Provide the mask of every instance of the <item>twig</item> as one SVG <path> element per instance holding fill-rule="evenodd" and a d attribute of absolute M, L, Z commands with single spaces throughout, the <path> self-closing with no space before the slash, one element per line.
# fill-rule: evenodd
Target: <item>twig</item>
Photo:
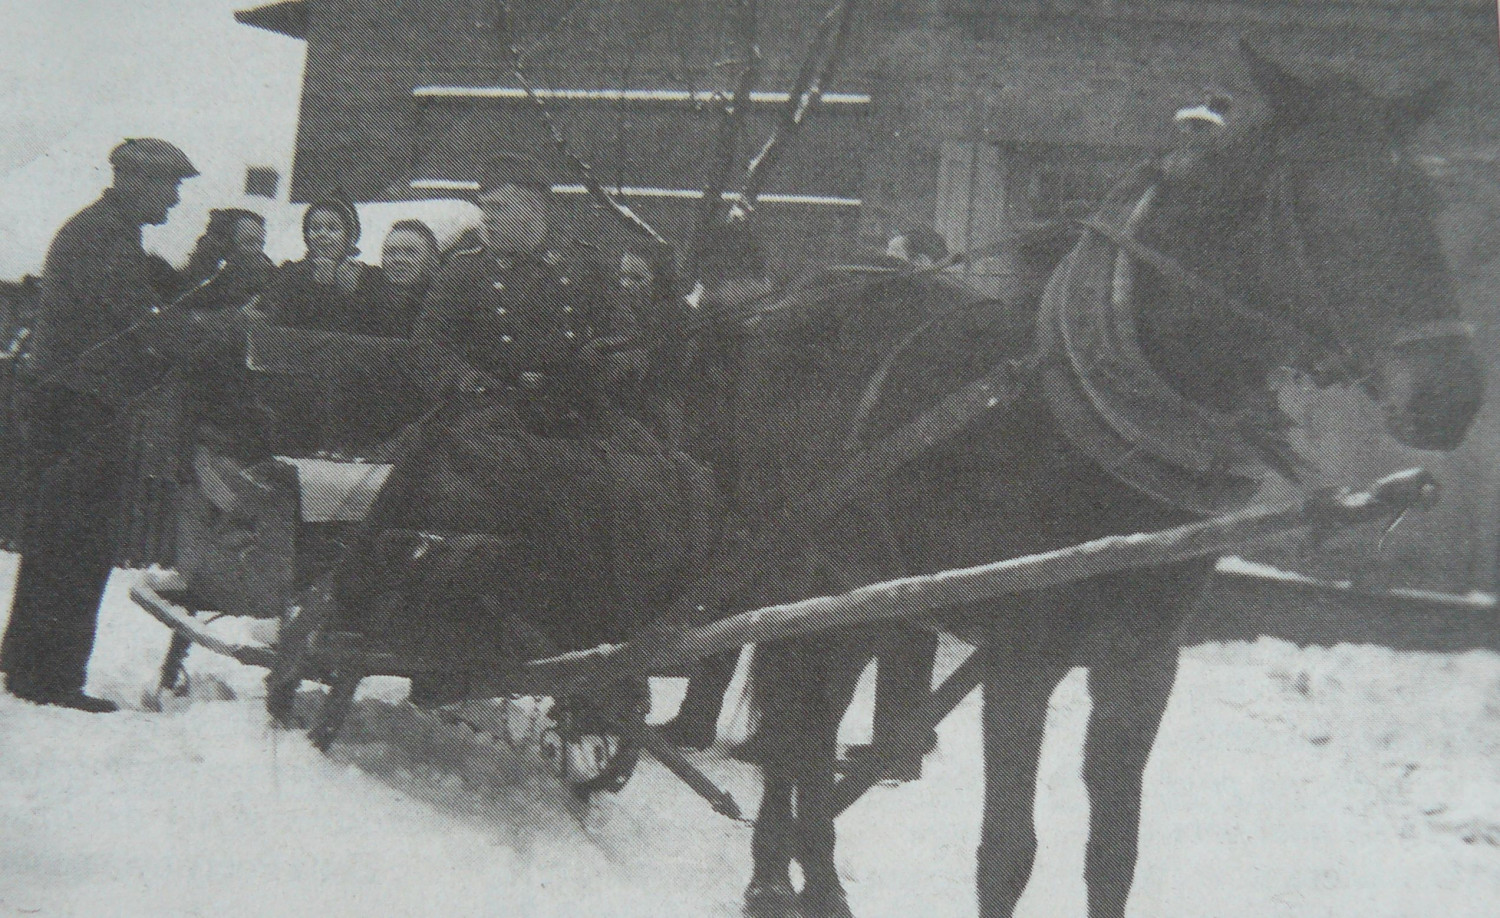
<path fill-rule="evenodd" d="M 767 177 L 781 155 L 785 140 L 795 136 L 833 78 L 841 62 L 853 20 L 852 13 L 857 0 L 839 0 L 826 13 L 800 70 L 779 124 L 749 164 L 740 195 L 734 206 L 734 213 L 742 219 L 754 210 Z"/>
<path fill-rule="evenodd" d="M 503 0 L 498 0 L 497 35 L 503 48 L 508 56 L 513 74 L 546 127 L 557 151 L 569 165 L 580 182 L 594 199 L 613 213 L 629 227 L 661 246 L 669 246 L 668 241 L 626 204 L 608 192 L 599 182 L 589 164 L 574 154 L 550 110 L 536 92 L 525 70 L 524 64 L 510 32 L 508 21 L 509 5 Z"/>
<path fill-rule="evenodd" d="M 758 39 L 758 0 L 737 0 L 740 21 L 743 67 L 733 95 L 724 101 L 715 144 L 715 166 L 703 195 L 690 239 L 683 275 L 690 282 L 696 280 L 708 229 L 714 220 L 735 163 L 739 139 L 743 132 L 746 117 L 753 107 L 752 94 L 758 80 L 762 56 Z"/>

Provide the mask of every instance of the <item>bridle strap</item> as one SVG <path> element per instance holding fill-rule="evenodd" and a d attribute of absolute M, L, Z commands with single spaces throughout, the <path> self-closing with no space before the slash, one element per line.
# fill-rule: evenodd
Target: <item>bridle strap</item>
<path fill-rule="evenodd" d="M 1476 333 L 1473 323 L 1457 319 L 1430 320 L 1403 328 L 1382 339 L 1381 345 L 1383 349 L 1395 352 L 1418 349 L 1433 345 L 1454 345 L 1472 342 Z"/>
<path fill-rule="evenodd" d="M 1350 350 L 1336 339 L 1287 320 L 1275 317 L 1248 305 L 1225 290 L 1221 286 L 1185 265 L 1179 260 L 1141 242 L 1122 230 L 1094 216 L 1077 221 L 1079 225 L 1102 236 L 1131 257 L 1149 266 L 1175 285 L 1208 301 L 1227 312 L 1270 328 L 1279 333 L 1308 340 L 1345 361 L 1353 359 Z"/>

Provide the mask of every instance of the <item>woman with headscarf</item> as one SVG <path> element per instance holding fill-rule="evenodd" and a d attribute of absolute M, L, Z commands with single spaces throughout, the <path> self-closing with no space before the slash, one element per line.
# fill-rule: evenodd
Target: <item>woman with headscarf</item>
<path fill-rule="evenodd" d="M 275 271 L 258 306 L 269 325 L 311 332 L 370 334 L 368 311 L 379 279 L 379 270 L 356 260 L 361 224 L 353 204 L 339 198 L 327 198 L 311 204 L 303 216 L 302 229 L 306 252 L 301 260 L 285 263 Z M 346 448 L 342 406 L 348 401 L 350 388 L 357 385 L 349 372 L 350 348 L 332 345 L 337 350 L 328 355 L 339 360 L 324 366 L 304 366 L 256 374 L 257 405 L 268 426 L 268 445 L 277 450 L 297 454 Z M 275 335 L 268 333 L 268 345 L 257 345 L 258 336 L 252 335 L 251 352 L 269 358 L 283 356 Z"/>
<path fill-rule="evenodd" d="M 306 254 L 302 260 L 283 264 L 274 274 L 263 298 L 262 309 L 273 324 L 302 329 L 366 334 L 367 309 L 378 274 L 377 269 L 356 260 L 361 225 L 353 204 L 334 198 L 328 198 L 311 205 L 304 214 L 302 225 Z"/>

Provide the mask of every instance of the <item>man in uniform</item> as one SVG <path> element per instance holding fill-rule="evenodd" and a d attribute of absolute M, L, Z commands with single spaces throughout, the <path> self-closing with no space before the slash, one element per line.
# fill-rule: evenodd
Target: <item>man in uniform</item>
<path fill-rule="evenodd" d="M 534 160 L 507 153 L 489 164 L 477 199 L 484 216 L 480 244 L 454 251 L 434 279 L 413 337 L 445 347 L 484 378 L 522 394 L 523 417 L 534 434 L 564 436 L 576 431 L 592 407 L 594 386 L 602 373 L 629 368 L 631 358 L 623 353 L 600 356 L 638 337 L 633 316 L 587 247 L 577 243 L 564 253 L 548 247 L 552 231 L 551 189 Z"/>
<path fill-rule="evenodd" d="M 23 537 L 23 558 L 0 660 L 9 692 L 22 699 L 94 712 L 114 711 L 114 703 L 84 694 L 87 664 L 93 648 L 99 603 L 112 567 L 111 523 L 122 480 L 121 422 L 130 403 L 160 380 L 166 364 L 145 339 L 144 322 L 163 308 L 141 240 L 142 226 L 162 224 L 179 200 L 179 182 L 199 173 L 179 148 L 157 138 L 126 140 L 110 154 L 115 180 L 102 196 L 67 222 L 55 237 L 44 266 L 33 353 L 34 380 L 29 404 L 27 455 L 32 487 Z"/>
<path fill-rule="evenodd" d="M 565 562 L 576 572 L 563 591 L 589 593 L 608 561 L 599 557 L 589 528 L 605 523 L 597 508 L 609 495 L 599 493 L 598 454 L 591 441 L 608 435 L 601 386 L 624 353 L 612 353 L 637 337 L 622 293 L 587 247 L 576 243 L 565 254 L 552 248 L 551 188 L 537 164 L 526 157 L 506 154 L 491 162 L 483 177 L 477 201 L 484 215 L 478 243 L 453 251 L 433 279 L 413 335 L 415 348 L 430 360 L 438 383 L 461 391 L 481 384 L 488 392 L 445 420 L 446 458 L 414 474 L 410 488 L 396 475 L 397 515 L 415 509 L 426 526 L 484 533 L 496 525 L 542 528 L 572 560 Z M 413 681 L 411 701 L 420 705 L 440 704 L 462 696 L 462 680 L 431 676 Z M 506 450 L 519 445 L 525 461 L 509 463 Z M 440 628 L 428 621 L 423 627 L 436 634 Z M 420 485 L 424 475 L 439 483 Z"/>

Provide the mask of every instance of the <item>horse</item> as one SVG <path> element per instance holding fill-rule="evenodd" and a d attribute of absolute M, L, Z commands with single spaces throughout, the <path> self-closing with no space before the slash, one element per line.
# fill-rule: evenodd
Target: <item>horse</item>
<path fill-rule="evenodd" d="M 1099 537 L 1169 527 L 1246 504 L 1272 471 L 1297 481 L 1309 473 L 1289 448 L 1269 378 L 1284 367 L 1367 392 L 1395 440 L 1422 450 L 1452 450 L 1462 441 L 1483 400 L 1483 375 L 1464 328 L 1433 224 L 1435 197 L 1403 143 L 1437 104 L 1437 89 L 1398 99 L 1379 99 L 1345 76 L 1296 76 L 1246 46 L 1243 54 L 1266 111 L 1201 148 L 1156 158 L 1120 183 L 1086 224 L 1034 310 L 1012 310 L 973 296 L 913 308 L 901 328 L 871 331 L 890 310 L 786 304 L 760 322 L 749 345 L 739 413 L 742 511 L 748 517 L 816 477 L 816 471 L 1007 357 L 1029 366 L 1023 393 L 915 459 L 832 522 L 802 534 L 807 550 L 767 566 L 753 603 L 852 587 L 900 573 L 932 572 L 1067 546 Z M 1070 667 L 1085 665 L 1092 699 L 1083 770 L 1091 814 L 1085 869 L 1089 918 L 1122 917 L 1135 873 L 1144 771 L 1178 670 L 1176 632 L 1211 573 L 1211 559 L 1119 574 L 934 614 L 925 622 L 977 645 L 983 656 L 983 738 L 986 784 L 976 883 L 980 918 L 1010 917 L 1029 880 L 1037 843 L 1031 816 L 1048 699 Z M 876 633 L 866 628 L 757 646 L 751 680 L 760 722 L 751 750 L 762 768 L 764 792 L 752 840 L 753 872 L 743 903 L 747 918 L 850 918 L 835 865 L 834 784 L 837 728 Z M 882 361 L 859 349 L 870 337 L 897 344 Z M 1017 359 L 1017 338 L 1034 340 L 1036 361 Z M 804 876 L 800 892 L 790 882 L 794 859 Z"/>

